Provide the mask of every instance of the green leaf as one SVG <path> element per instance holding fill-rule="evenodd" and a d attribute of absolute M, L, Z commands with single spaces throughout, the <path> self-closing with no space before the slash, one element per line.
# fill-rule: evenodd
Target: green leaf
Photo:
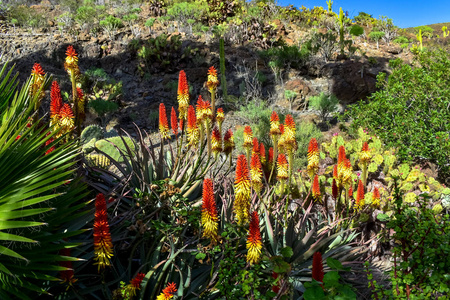
<path fill-rule="evenodd" d="M 293 253 L 293 251 L 291 247 L 287 246 L 287 247 L 282 248 L 280 252 L 283 257 L 288 258 L 292 257 Z"/>
<path fill-rule="evenodd" d="M 195 258 L 199 260 L 202 260 L 206 258 L 206 254 L 204 253 L 199 252 L 199 253 L 196 254 Z"/>
<path fill-rule="evenodd" d="M 339 286 L 339 282 L 340 276 L 337 271 L 329 271 L 331 272 L 327 272 L 324 276 L 323 282 L 326 287 L 329 288 L 333 287 L 337 287 Z"/>
<path fill-rule="evenodd" d="M 344 268 L 341 262 L 331 257 L 326 258 L 327 264 L 331 269 L 341 270 L 345 269 Z"/>
<path fill-rule="evenodd" d="M 389 216 L 386 214 L 381 213 L 377 215 L 377 219 L 382 222 L 386 222 L 389 221 L 390 217 L 389 219 Z"/>
<path fill-rule="evenodd" d="M 324 292 L 320 286 L 313 286 L 315 287 L 308 288 L 303 295 L 304 299 L 307 300 L 319 300 L 326 299 L 325 296 Z"/>

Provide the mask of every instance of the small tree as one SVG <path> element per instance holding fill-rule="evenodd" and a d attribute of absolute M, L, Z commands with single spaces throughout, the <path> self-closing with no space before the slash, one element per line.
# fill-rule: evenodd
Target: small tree
<path fill-rule="evenodd" d="M 373 31 L 369 34 L 369 38 L 375 41 L 376 41 L 377 45 L 377 49 L 379 49 L 379 40 L 383 38 L 385 35 L 385 33 L 380 31 Z"/>
<path fill-rule="evenodd" d="M 325 123 L 327 119 L 331 113 L 336 111 L 338 106 L 339 101 L 337 97 L 334 95 L 330 94 L 326 94 L 322 92 L 317 96 L 313 96 L 309 98 L 309 107 L 313 109 L 318 110 L 321 118 L 321 122 Z"/>
<path fill-rule="evenodd" d="M 375 28 L 378 29 L 373 31 L 379 31 L 385 33 L 382 37 L 383 40 L 389 45 L 392 40 L 397 37 L 398 33 L 398 27 L 393 24 L 393 20 L 385 16 L 380 16 L 378 20 L 375 23 Z"/>

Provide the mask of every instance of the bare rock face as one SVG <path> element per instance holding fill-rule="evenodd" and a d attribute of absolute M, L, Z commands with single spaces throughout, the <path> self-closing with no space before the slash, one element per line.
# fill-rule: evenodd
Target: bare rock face
<path fill-rule="evenodd" d="M 368 75 L 366 70 L 367 68 L 363 63 L 350 60 L 348 60 L 342 63 L 330 63 L 324 66 L 321 74 L 331 80 L 330 92 L 334 94 L 342 101 L 346 104 L 354 103 L 362 99 L 366 99 L 370 94 L 376 90 L 376 78 Z"/>

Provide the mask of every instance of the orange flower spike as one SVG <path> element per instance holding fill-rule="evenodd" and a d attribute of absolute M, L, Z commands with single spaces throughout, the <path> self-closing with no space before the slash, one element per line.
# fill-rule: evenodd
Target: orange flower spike
<path fill-rule="evenodd" d="M 277 136 L 281 134 L 279 126 L 280 126 L 278 114 L 274 111 L 273 110 L 270 120 L 270 134 L 273 136 Z"/>
<path fill-rule="evenodd" d="M 312 271 L 312 278 L 317 281 L 323 283 L 324 276 L 323 263 L 322 256 L 320 252 L 315 252 L 313 256 Z"/>
<path fill-rule="evenodd" d="M 224 148 L 223 150 L 226 155 L 229 155 L 235 147 L 233 133 L 230 128 L 225 134 L 224 137 Z"/>
<path fill-rule="evenodd" d="M 317 141 L 315 138 L 311 138 L 308 148 L 308 155 L 307 153 L 308 160 L 307 171 L 311 178 L 318 172 L 319 164 L 319 155 L 320 155 Z"/>
<path fill-rule="evenodd" d="M 160 134 L 162 139 L 170 139 L 170 134 L 168 122 L 166 113 L 166 109 L 163 103 L 160 103 L 159 110 L 159 128 Z"/>
<path fill-rule="evenodd" d="M 371 156 L 367 141 L 366 143 L 365 141 L 359 154 L 360 161 L 362 164 L 366 164 L 371 160 Z"/>
<path fill-rule="evenodd" d="M 113 255 L 113 247 L 110 233 L 109 229 L 108 218 L 106 203 L 104 195 L 100 193 L 96 196 L 95 206 L 96 210 L 94 220 L 94 260 L 97 262 L 93 264 L 98 266 L 98 272 L 106 267 L 111 265 L 110 259 Z"/>
<path fill-rule="evenodd" d="M 252 148 L 253 144 L 253 133 L 251 127 L 247 125 L 244 129 L 244 140 L 243 147 L 249 150 Z"/>
<path fill-rule="evenodd" d="M 157 296 L 156 300 L 167 300 L 171 299 L 177 290 L 176 288 L 176 284 L 174 283 L 169 283 L 166 288 L 164 288 L 161 294 Z"/>
<path fill-rule="evenodd" d="M 178 132 L 178 121 L 175 109 L 172 105 L 171 114 L 171 125 L 172 131 L 175 136 L 177 136 Z"/>
<path fill-rule="evenodd" d="M 216 158 L 217 156 L 221 151 L 222 153 L 222 144 L 221 135 L 219 129 L 216 127 L 214 127 L 211 138 L 211 142 L 212 146 L 211 149 Z"/>
<path fill-rule="evenodd" d="M 260 160 L 259 153 L 255 151 L 252 155 L 251 159 L 250 170 L 251 180 L 251 184 L 254 190 L 258 193 L 261 191 L 262 187 L 262 176 L 263 176 L 261 163 Z"/>
<path fill-rule="evenodd" d="M 274 153 L 273 147 L 270 147 L 269 150 L 269 154 L 268 161 L 270 167 L 273 163 L 273 159 Z"/>
<path fill-rule="evenodd" d="M 255 210 L 251 215 L 251 219 L 249 227 L 249 232 L 246 245 L 248 251 L 247 254 L 247 260 L 250 264 L 254 264 L 259 262 L 261 256 L 261 252 L 262 246 L 260 229 L 259 224 L 259 218 Z"/>
<path fill-rule="evenodd" d="M 364 201 L 365 194 L 364 193 L 364 188 L 363 184 L 361 180 L 359 180 L 356 197 L 355 202 L 355 206 L 356 210 L 360 210 L 364 205 L 365 204 Z"/>
<path fill-rule="evenodd" d="M 319 181 L 318 175 L 316 174 L 313 181 L 312 190 L 312 195 L 315 200 L 320 200 L 321 196 Z"/>
<path fill-rule="evenodd" d="M 239 155 L 236 164 L 235 190 L 235 199 L 234 208 L 236 215 L 236 219 L 239 225 L 243 225 L 249 223 L 249 212 L 250 206 L 251 188 L 249 172 L 248 167 L 248 163 L 245 155 Z"/>
<path fill-rule="evenodd" d="M 219 84 L 217 73 L 216 69 L 212 66 L 211 66 L 208 71 L 207 84 L 208 89 L 211 94 L 215 92 L 216 89 Z"/>
<path fill-rule="evenodd" d="M 36 96 L 44 81 L 44 76 L 45 74 L 40 64 L 36 63 L 33 66 L 31 73 L 32 81 L 30 89 L 30 94 L 34 97 Z M 45 92 L 42 90 L 39 96 L 38 95 L 39 100 L 43 98 L 45 96 Z"/>
<path fill-rule="evenodd" d="M 353 188 L 351 184 L 348 190 L 348 196 L 351 197 L 353 196 Z"/>
<path fill-rule="evenodd" d="M 254 153 L 258 153 L 259 155 L 259 143 L 257 138 L 255 137 L 254 137 L 252 142 L 253 144 L 252 150 L 252 154 Z"/>
<path fill-rule="evenodd" d="M 345 146 L 344 148 L 344 146 L 340 146 L 338 152 L 339 153 L 338 156 L 338 166 L 343 163 L 346 158 Z"/>
<path fill-rule="evenodd" d="M 376 208 L 380 206 L 380 199 L 381 199 L 379 190 L 376 186 L 373 191 L 372 198 L 372 202 L 371 206 Z"/>
<path fill-rule="evenodd" d="M 278 155 L 277 166 L 277 179 L 281 180 L 285 180 L 288 179 L 288 163 L 285 154 L 282 154 L 282 153 Z"/>
<path fill-rule="evenodd" d="M 186 119 L 187 117 L 187 112 L 189 104 L 189 89 L 186 74 L 182 69 L 179 74 L 178 90 L 177 97 L 179 108 L 178 107 L 179 113 L 179 118 L 182 119 Z"/>
<path fill-rule="evenodd" d="M 201 221 L 203 229 L 203 237 L 209 238 L 212 242 L 216 242 L 218 239 L 218 216 L 217 209 L 214 197 L 213 183 L 211 179 L 207 178 L 209 179 L 204 179 L 203 186 L 202 201 L 203 199 L 202 210 Z"/>
<path fill-rule="evenodd" d="M 265 165 L 266 161 L 266 154 L 265 147 L 263 143 L 260 143 L 259 152 L 261 163 L 263 165 Z"/>

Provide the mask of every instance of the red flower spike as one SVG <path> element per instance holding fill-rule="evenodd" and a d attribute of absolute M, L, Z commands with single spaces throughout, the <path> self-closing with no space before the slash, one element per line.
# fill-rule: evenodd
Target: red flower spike
<path fill-rule="evenodd" d="M 271 115 L 270 122 L 270 134 L 274 136 L 277 136 L 281 134 L 279 126 L 280 126 L 278 114 L 274 111 L 273 111 Z"/>
<path fill-rule="evenodd" d="M 60 88 L 57 82 L 58 81 L 53 81 L 52 83 L 50 95 L 51 100 L 50 107 L 50 117 L 53 118 L 59 115 L 61 109 L 63 105 Z"/>
<path fill-rule="evenodd" d="M 259 218 L 256 211 L 253 211 L 249 227 L 249 232 L 247 240 L 247 251 L 248 249 L 247 258 L 247 262 L 253 264 L 257 263 L 260 259 L 262 246 L 260 229 L 259 226 Z"/>
<path fill-rule="evenodd" d="M 313 256 L 312 273 L 312 278 L 317 281 L 323 283 L 324 276 L 323 263 L 322 256 L 320 252 L 315 252 Z"/>
<path fill-rule="evenodd" d="M 262 170 L 262 166 L 260 161 L 259 152 L 255 152 L 252 154 L 250 166 L 251 184 L 254 190 L 258 193 L 261 191 L 263 185 L 262 182 L 262 177 L 263 175 Z"/>
<path fill-rule="evenodd" d="M 295 122 L 291 114 L 287 114 L 289 115 L 286 115 L 285 122 L 285 127 L 290 129 L 294 131 L 294 133 L 296 128 L 295 126 Z"/>
<path fill-rule="evenodd" d="M 381 199 L 379 190 L 376 186 L 373 191 L 372 198 L 372 206 L 376 208 L 377 207 L 379 207 L 380 203 L 380 199 Z"/>
<path fill-rule="evenodd" d="M 217 209 L 214 197 L 213 182 L 210 178 L 204 180 L 203 184 L 203 188 L 202 199 L 203 200 L 202 209 L 201 221 L 203 229 L 203 237 L 209 238 L 214 242 L 216 242 L 218 238 L 218 216 Z"/>
<path fill-rule="evenodd" d="M 214 92 L 219 84 L 217 73 L 216 69 L 212 66 L 211 66 L 208 71 L 207 82 L 207 86 L 209 91 L 212 93 Z"/>
<path fill-rule="evenodd" d="M 255 136 L 253 139 L 253 144 L 252 153 L 258 153 L 259 155 L 259 143 L 257 138 Z"/>
<path fill-rule="evenodd" d="M 309 143 L 308 150 L 308 155 L 307 153 L 308 160 L 307 171 L 311 178 L 317 173 L 319 166 L 319 158 L 320 156 L 318 144 L 316 139 L 312 138 Z"/>
<path fill-rule="evenodd" d="M 312 193 L 313 197 L 316 201 L 319 200 L 320 200 L 321 195 L 319 181 L 318 175 L 316 174 L 313 181 L 312 189 Z"/>
<path fill-rule="evenodd" d="M 31 73 L 33 76 L 44 75 L 45 75 L 44 71 L 39 63 L 35 63 L 33 66 Z"/>
<path fill-rule="evenodd" d="M 284 180 L 288 179 L 288 163 L 285 154 L 280 153 L 278 156 L 278 161 L 277 159 L 278 164 L 277 167 L 277 178 L 280 180 Z"/>
<path fill-rule="evenodd" d="M 265 147 L 263 143 L 260 143 L 259 152 L 261 163 L 263 165 L 265 165 L 266 161 L 266 154 Z"/>
<path fill-rule="evenodd" d="M 173 106 L 172 105 L 171 114 L 171 123 L 172 131 L 175 136 L 178 134 L 178 121 L 177 117 L 176 112 Z"/>
<path fill-rule="evenodd" d="M 100 193 L 96 196 L 95 206 L 96 210 L 94 220 L 94 259 L 98 267 L 99 272 L 107 266 L 111 265 L 110 259 L 113 255 L 113 248 L 112 241 L 109 229 L 108 218 L 106 203 L 104 195 Z"/>
<path fill-rule="evenodd" d="M 338 197 L 338 189 L 335 178 L 333 178 L 332 185 L 332 196 L 334 199 L 335 201 Z"/>
<path fill-rule="evenodd" d="M 159 130 L 162 138 L 165 139 L 170 139 L 169 131 L 169 127 L 166 113 L 166 109 L 163 103 L 160 103 L 159 110 Z"/>
<path fill-rule="evenodd" d="M 271 165 L 273 164 L 273 160 L 274 152 L 273 147 L 270 147 L 269 150 L 269 156 L 268 161 L 270 166 Z"/>
<path fill-rule="evenodd" d="M 235 189 L 235 199 L 234 208 L 236 215 L 237 222 L 241 225 L 248 223 L 249 219 L 250 200 L 251 194 L 250 174 L 249 173 L 247 160 L 245 155 L 239 155 L 236 164 Z"/>
<path fill-rule="evenodd" d="M 358 211 L 363 205 L 364 207 L 364 199 L 365 195 L 364 192 L 364 188 L 363 184 L 361 180 L 359 180 L 356 197 L 355 202 L 355 206 Z"/>
<path fill-rule="evenodd" d="M 216 115 L 216 119 L 219 124 L 219 126 L 221 125 L 224 120 L 224 113 L 223 108 L 218 108 L 217 111 Z"/>
<path fill-rule="evenodd" d="M 181 70 L 179 74 L 178 90 L 177 97 L 179 108 L 178 107 L 179 113 L 179 118 L 182 119 L 186 119 L 187 115 L 187 111 L 189 104 L 189 89 L 186 76 L 184 70 Z"/>
<path fill-rule="evenodd" d="M 253 145 L 253 133 L 251 127 L 247 125 L 244 129 L 244 140 L 243 147 L 247 149 L 251 149 Z"/>
<path fill-rule="evenodd" d="M 367 141 L 366 143 L 365 141 L 359 154 L 360 162 L 363 164 L 367 165 L 367 163 L 371 160 L 371 156 Z"/>
<path fill-rule="evenodd" d="M 222 144 L 221 135 L 219 129 L 216 127 L 215 126 L 212 133 L 211 142 L 212 147 L 211 148 L 214 155 L 216 155 L 222 151 Z"/>
<path fill-rule="evenodd" d="M 348 196 L 351 197 L 353 196 L 353 188 L 351 184 L 348 190 Z"/>

